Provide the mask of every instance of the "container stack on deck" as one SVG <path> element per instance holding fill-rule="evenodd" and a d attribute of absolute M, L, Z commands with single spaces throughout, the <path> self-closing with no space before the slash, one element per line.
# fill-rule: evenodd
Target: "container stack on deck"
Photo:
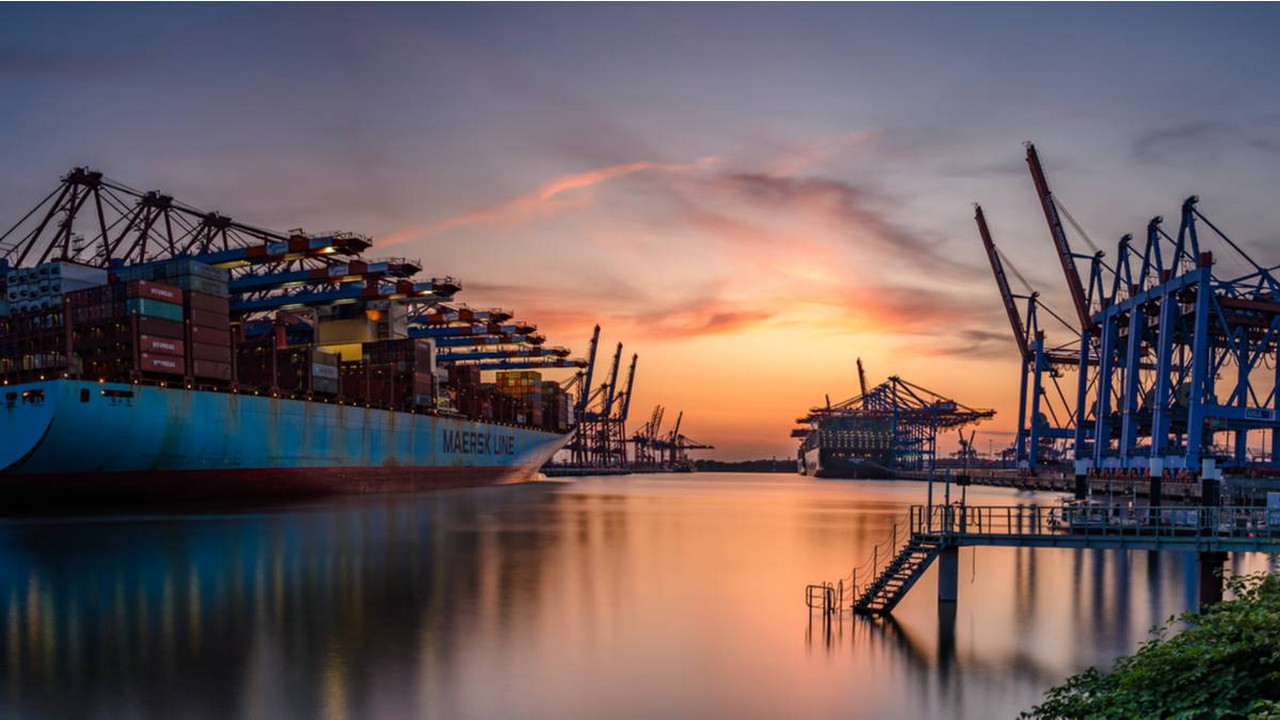
<path fill-rule="evenodd" d="M 0 374 L 6 382 L 23 382 L 61 374 L 113 382 L 182 382 L 194 386 L 301 397 L 407 411 L 432 411 L 448 407 L 472 418 L 565 430 L 569 428 L 568 397 L 556 383 L 543 383 L 537 371 L 498 372 L 496 384 L 482 385 L 479 366 L 437 367 L 435 344 L 430 339 L 398 338 L 326 346 L 288 343 L 287 320 L 297 318 L 281 313 L 267 334 L 235 342 L 226 271 L 190 259 L 103 270 L 65 262 L 51 263 L 3 275 L 9 308 L 23 308 L 0 316 Z M 343 362 L 339 348 L 359 348 L 360 359 Z M 555 402 L 550 412 L 543 411 L 544 385 Z"/>
<path fill-rule="evenodd" d="M 256 228 L 178 202 L 158 191 L 140 193 L 83 167 L 62 178 L 63 186 L 0 238 L 0 382 L 8 384 L 62 377 L 286 397 L 402 411 L 446 414 L 567 432 L 572 422 L 563 390 L 526 369 L 583 367 L 582 361 L 567 359 L 568 349 L 545 346 L 535 327 L 500 309 L 476 310 L 451 302 L 460 285 L 451 277 L 415 279 L 421 264 L 404 258 L 366 259 L 360 255 L 373 244 L 366 236 L 340 232 L 311 235 L 298 230 L 282 233 Z"/>

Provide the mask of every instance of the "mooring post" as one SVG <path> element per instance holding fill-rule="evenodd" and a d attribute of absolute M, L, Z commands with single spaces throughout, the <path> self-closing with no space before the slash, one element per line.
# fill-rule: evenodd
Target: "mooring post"
<path fill-rule="evenodd" d="M 958 546 L 948 545 L 942 549 L 939 558 L 938 593 L 938 602 L 956 602 L 958 597 L 958 579 L 959 569 Z"/>
<path fill-rule="evenodd" d="M 1206 507 L 1217 507 L 1222 504 L 1221 493 L 1221 485 L 1222 471 L 1216 467 L 1216 461 L 1212 459 L 1206 459 L 1202 461 L 1201 476 L 1201 504 Z"/>
<path fill-rule="evenodd" d="M 1149 504 L 1153 507 L 1157 507 L 1162 504 L 1163 496 L 1163 482 L 1164 458 L 1151 458 L 1149 461 L 1149 487 L 1148 496 L 1150 500 Z"/>
<path fill-rule="evenodd" d="M 1223 600 L 1223 570 L 1227 557 L 1227 553 L 1219 551 L 1198 552 L 1198 604 L 1200 613 L 1204 611 L 1210 606 Z"/>

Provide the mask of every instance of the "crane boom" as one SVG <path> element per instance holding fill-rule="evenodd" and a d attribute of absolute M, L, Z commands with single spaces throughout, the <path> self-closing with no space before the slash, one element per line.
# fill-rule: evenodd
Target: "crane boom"
<path fill-rule="evenodd" d="M 867 385 L 865 373 L 861 360 L 861 358 L 857 358 L 857 367 L 859 378 L 861 396 L 863 399 L 863 403 L 864 409 L 867 405 Z"/>
<path fill-rule="evenodd" d="M 1008 317 L 1014 337 L 1022 357 L 1029 357 L 1029 346 L 1026 330 L 1016 306 L 1002 262 L 993 241 L 982 209 L 980 205 L 975 204 L 975 219 Z"/>
<path fill-rule="evenodd" d="M 619 418 L 624 424 L 628 417 L 634 379 L 638 358 L 638 354 L 634 354 L 629 369 L 625 392 L 622 401 L 622 406 L 620 410 Z"/>
<path fill-rule="evenodd" d="M 1027 161 L 1053 240 L 1082 330 L 1088 331 L 1095 326 L 1089 311 L 1084 288 L 1055 203 L 1033 143 L 1027 143 Z"/>
<path fill-rule="evenodd" d="M 590 397 L 593 373 L 601 327 L 597 324 L 594 328 L 589 347 L 588 357 L 582 389 L 575 412 L 575 417 L 583 417 Z"/>
<path fill-rule="evenodd" d="M 623 346 L 622 342 L 618 342 L 615 353 L 613 358 L 604 406 L 600 417 L 606 419 L 610 417 L 616 396 L 618 374 Z"/>

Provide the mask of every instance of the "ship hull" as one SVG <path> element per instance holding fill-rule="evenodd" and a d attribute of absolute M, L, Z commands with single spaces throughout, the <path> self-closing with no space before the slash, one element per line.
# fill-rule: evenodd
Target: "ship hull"
<path fill-rule="evenodd" d="M 825 458 L 812 473 L 815 477 L 833 479 L 893 479 L 894 472 L 878 463 L 866 459 L 856 458 Z"/>
<path fill-rule="evenodd" d="M 288 496 L 339 493 L 405 492 L 528 481 L 567 440 L 569 435 L 440 415 L 399 412 L 322 402 L 164 387 L 65 380 L 50 381 L 0 387 L 0 493 L 12 497 L 68 494 L 183 498 L 249 496 Z"/>
<path fill-rule="evenodd" d="M 807 444 L 798 452 L 797 469 L 799 474 L 828 479 L 891 479 L 895 477 L 895 473 L 883 464 L 869 458 L 858 457 L 840 453 L 814 444 Z"/>

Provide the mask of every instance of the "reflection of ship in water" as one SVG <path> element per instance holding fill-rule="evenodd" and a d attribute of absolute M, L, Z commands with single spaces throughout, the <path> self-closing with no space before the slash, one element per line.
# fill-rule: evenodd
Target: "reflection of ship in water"
<path fill-rule="evenodd" d="M 475 669 L 452 660 L 464 652 L 469 624 L 448 621 L 461 616 L 483 625 L 519 623 L 510 616 L 538 612 L 536 600 L 544 574 L 544 545 L 535 534 L 490 528 L 476 518 L 495 518 L 504 527 L 536 525 L 528 493 L 546 493 L 546 487 L 531 485 L 432 495 L 361 497 L 315 507 L 273 507 L 267 512 L 211 517 L 105 518 L 95 522 L 21 521 L 0 526 L 0 637 L 0 717 L 331 717 L 375 715 L 388 687 L 399 687 L 420 704 L 410 716 L 450 717 L 446 689 Z"/>
<path fill-rule="evenodd" d="M 842 402 L 813 408 L 796 422 L 802 426 L 793 430 L 792 436 L 801 440 L 797 458 L 798 471 L 805 475 L 835 478 L 892 478 L 897 471 L 931 469 L 935 464 L 937 431 L 959 428 L 993 416 L 995 411 L 970 408 L 896 376 L 868 391 L 860 358 L 857 366 L 862 394 Z"/>

